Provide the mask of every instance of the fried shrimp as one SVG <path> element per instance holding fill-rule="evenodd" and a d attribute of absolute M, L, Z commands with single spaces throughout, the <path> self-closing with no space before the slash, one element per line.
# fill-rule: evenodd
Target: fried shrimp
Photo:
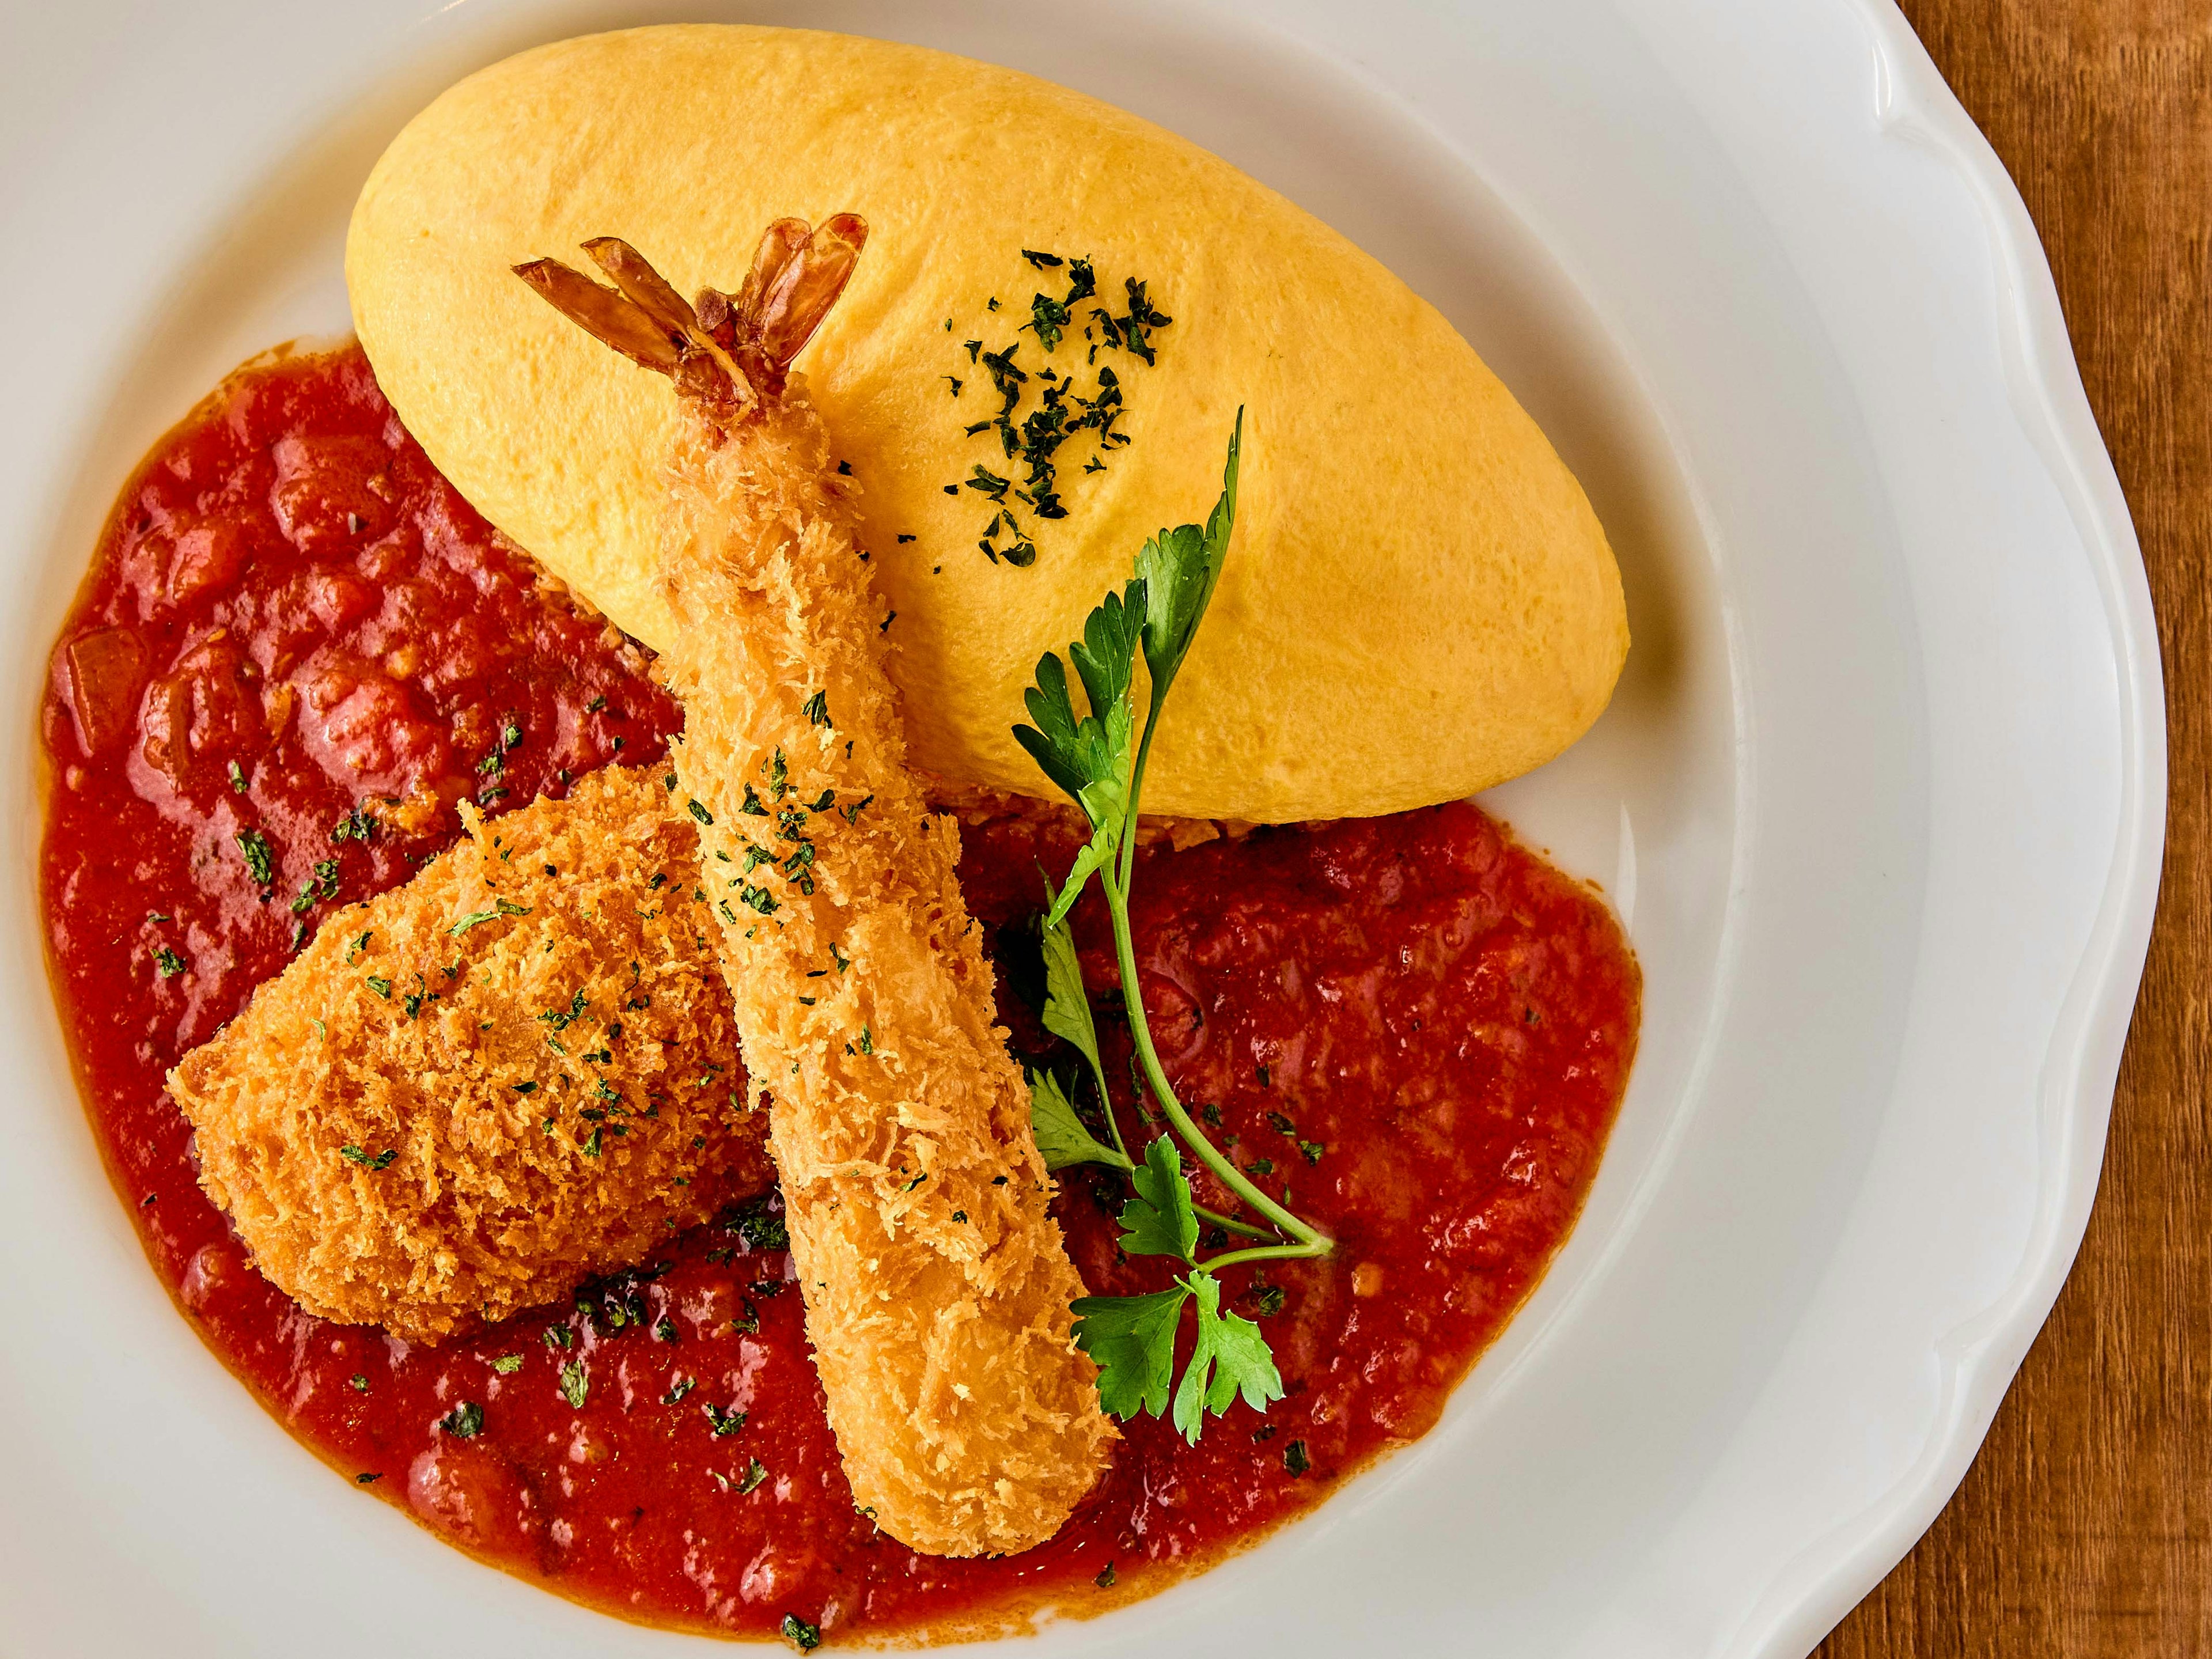
<path fill-rule="evenodd" d="M 202 1182 L 272 1281 L 313 1315 L 434 1342 L 565 1294 L 581 1280 L 639 1263 L 666 1237 L 770 1184 L 762 1116 L 744 1101 L 731 1000 L 717 966 L 692 821 L 678 814 L 662 775 L 610 769 L 579 780 L 566 800 L 543 799 L 489 823 L 465 805 L 469 837 L 403 886 L 335 915 L 283 974 L 259 987 L 245 1012 L 170 1073 L 169 1091 L 195 1127 Z"/>
<path fill-rule="evenodd" d="M 858 218 L 841 215 L 812 229 L 793 219 L 771 225 L 738 295 L 704 294 L 695 311 L 627 245 L 608 238 L 585 245 L 620 293 L 546 259 L 517 270 L 568 316 L 608 344 L 674 379 L 691 416 L 670 463 L 660 573 L 681 632 L 662 664 L 687 713 L 676 767 L 694 813 L 748 1066 L 770 1098 L 770 1138 L 827 1407 L 855 1498 L 891 1535 L 929 1554 L 1018 1553 L 1052 1536 L 1096 1481 L 1115 1434 L 1098 1407 L 1094 1364 L 1072 1344 L 1069 1304 L 1083 1291 L 1048 1206 L 1050 1187 L 1030 1129 L 1028 1090 L 994 1022 L 993 979 L 955 878 L 958 828 L 929 811 L 912 770 L 886 665 L 885 612 L 857 541 L 853 482 L 837 469 L 821 421 L 786 368 L 842 291 L 866 232 Z"/>

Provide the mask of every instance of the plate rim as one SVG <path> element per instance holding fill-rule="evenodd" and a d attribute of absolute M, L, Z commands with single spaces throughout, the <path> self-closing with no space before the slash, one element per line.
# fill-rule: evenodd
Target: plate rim
<path fill-rule="evenodd" d="M 2100 1182 L 2120 1061 L 2131 1024 L 2157 909 L 2165 844 L 2168 774 L 2162 657 L 2145 562 L 2130 508 L 2081 375 L 2054 276 L 2039 231 L 2005 163 L 1950 86 L 1895 0 L 1841 0 L 1863 22 L 1871 46 L 1877 141 L 1919 143 L 1948 166 L 1972 195 L 1999 291 L 1989 297 L 2006 363 L 2008 398 L 2069 512 L 2097 586 L 2113 653 L 2119 735 L 2118 819 L 2103 891 L 2038 1075 L 2039 1176 L 2027 1247 L 2002 1293 L 1949 1330 L 1931 1353 L 1940 1387 L 1936 1421 L 1907 1472 L 1881 1498 L 1807 1546 L 1759 1590 L 1724 1651 L 1734 1659 L 1796 1659 L 1811 1652 L 1918 1544 L 1961 1486 L 2013 1382 L 2073 1270 Z"/>

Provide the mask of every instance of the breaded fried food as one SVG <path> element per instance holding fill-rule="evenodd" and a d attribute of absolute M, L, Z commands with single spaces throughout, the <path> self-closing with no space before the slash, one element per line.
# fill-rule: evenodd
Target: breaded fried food
<path fill-rule="evenodd" d="M 1051 1538 L 1097 1479 L 1114 1436 L 1097 1399 L 1095 1366 L 1072 1342 L 1070 1304 L 1083 1291 L 1048 1206 L 1052 1189 L 1030 1129 L 1029 1091 L 994 1021 L 994 980 L 956 879 L 958 829 L 930 811 L 912 770 L 886 663 L 885 611 L 856 539 L 853 482 L 839 470 L 819 418 L 784 368 L 841 289 L 866 228 L 842 218 L 772 226 L 739 295 L 703 295 L 696 313 L 623 243 L 586 244 L 623 294 L 544 260 L 522 272 L 562 311 L 611 345 L 673 375 L 692 415 L 671 459 L 661 567 L 678 626 L 661 665 L 687 712 L 675 764 L 701 829 L 703 869 L 750 1069 L 770 1097 L 770 1139 L 827 1408 L 855 1498 L 889 1534 L 923 1553 L 956 1556 L 1017 1553 Z"/>
<path fill-rule="evenodd" d="M 772 1183 L 763 1116 L 745 1099 L 731 1000 L 716 957 L 712 912 L 697 893 L 697 836 L 672 801 L 663 773 L 609 769 L 579 780 L 565 800 L 542 799 L 490 823 L 464 804 L 468 837 L 403 886 L 334 915 L 285 973 L 259 987 L 245 1012 L 170 1073 L 169 1091 L 195 1127 L 203 1186 L 231 1220 L 264 1275 L 313 1314 L 339 1322 L 378 1324 L 408 1340 L 434 1342 L 561 1296 L 584 1279 L 639 1263 L 666 1237 Z"/>

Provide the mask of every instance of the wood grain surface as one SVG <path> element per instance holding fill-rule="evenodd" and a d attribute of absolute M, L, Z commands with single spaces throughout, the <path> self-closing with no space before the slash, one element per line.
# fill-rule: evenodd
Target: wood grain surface
<path fill-rule="evenodd" d="M 2207 1124 L 2208 1058 L 2212 1058 L 2212 787 L 2208 787 L 2208 621 L 2212 613 L 2212 0 L 1901 0 L 1933 58 L 2015 178 L 2048 250 L 2086 385 L 2134 514 L 2148 570 L 2164 654 L 2172 781 L 2162 892 L 2148 965 L 2121 1073 L 2100 1191 L 2076 1267 L 1961 1489 L 1924 1540 L 1819 1650 L 1823 1659 L 1950 1659 L 1951 1656 L 2212 1656 L 2212 1125 Z"/>

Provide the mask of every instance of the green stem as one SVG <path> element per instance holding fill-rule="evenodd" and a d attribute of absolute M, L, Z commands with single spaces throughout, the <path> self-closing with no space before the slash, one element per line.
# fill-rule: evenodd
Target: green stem
<path fill-rule="evenodd" d="M 1133 1171 L 1136 1163 L 1130 1158 L 1120 1128 L 1102 1066 L 1093 1063 L 1092 1070 L 1103 1110 L 1125 1175 Z M 1229 1231 L 1255 1240 L 1269 1240 L 1275 1236 L 1269 1231 L 1202 1206 L 1193 1204 L 1194 1214 Z"/>
<path fill-rule="evenodd" d="M 1194 1215 L 1236 1234 L 1256 1240 L 1271 1240 L 1276 1236 L 1268 1231 L 1244 1223 L 1194 1202 L 1193 1210 Z M 1241 1252 L 1237 1259 L 1245 1259 Z"/>
<path fill-rule="evenodd" d="M 1318 1237 L 1313 1243 L 1271 1245 L 1229 1252 L 1194 1264 L 1198 1267 L 1209 1273 L 1217 1273 L 1231 1267 L 1262 1261 L 1315 1257 L 1329 1254 L 1334 1247 L 1333 1240 Z"/>
<path fill-rule="evenodd" d="M 1127 801 L 1121 844 L 1117 849 L 1116 874 L 1121 893 L 1129 891 L 1137 841 L 1138 809 L 1146 764 L 1164 694 L 1156 684 L 1153 690 L 1132 770 L 1127 798 Z"/>
<path fill-rule="evenodd" d="M 1199 1158 L 1245 1205 L 1306 1248 L 1294 1253 L 1307 1255 L 1328 1254 L 1334 1242 L 1269 1197 L 1211 1143 L 1176 1098 L 1154 1050 L 1141 999 L 1125 889 L 1099 872 L 1108 904 L 1133 1040 L 1147 1082 L 1178 1135 Z"/>
<path fill-rule="evenodd" d="M 1086 1054 L 1086 1058 L 1091 1058 L 1091 1068 L 1103 1112 L 1109 1127 L 1115 1149 L 1124 1159 L 1126 1168 L 1133 1169 L 1134 1165 L 1130 1158 L 1116 1119 L 1103 1066 L 1096 1059 Z M 1094 1025 L 1091 1040 L 1092 1049 L 1097 1048 L 1097 1037 Z"/>

